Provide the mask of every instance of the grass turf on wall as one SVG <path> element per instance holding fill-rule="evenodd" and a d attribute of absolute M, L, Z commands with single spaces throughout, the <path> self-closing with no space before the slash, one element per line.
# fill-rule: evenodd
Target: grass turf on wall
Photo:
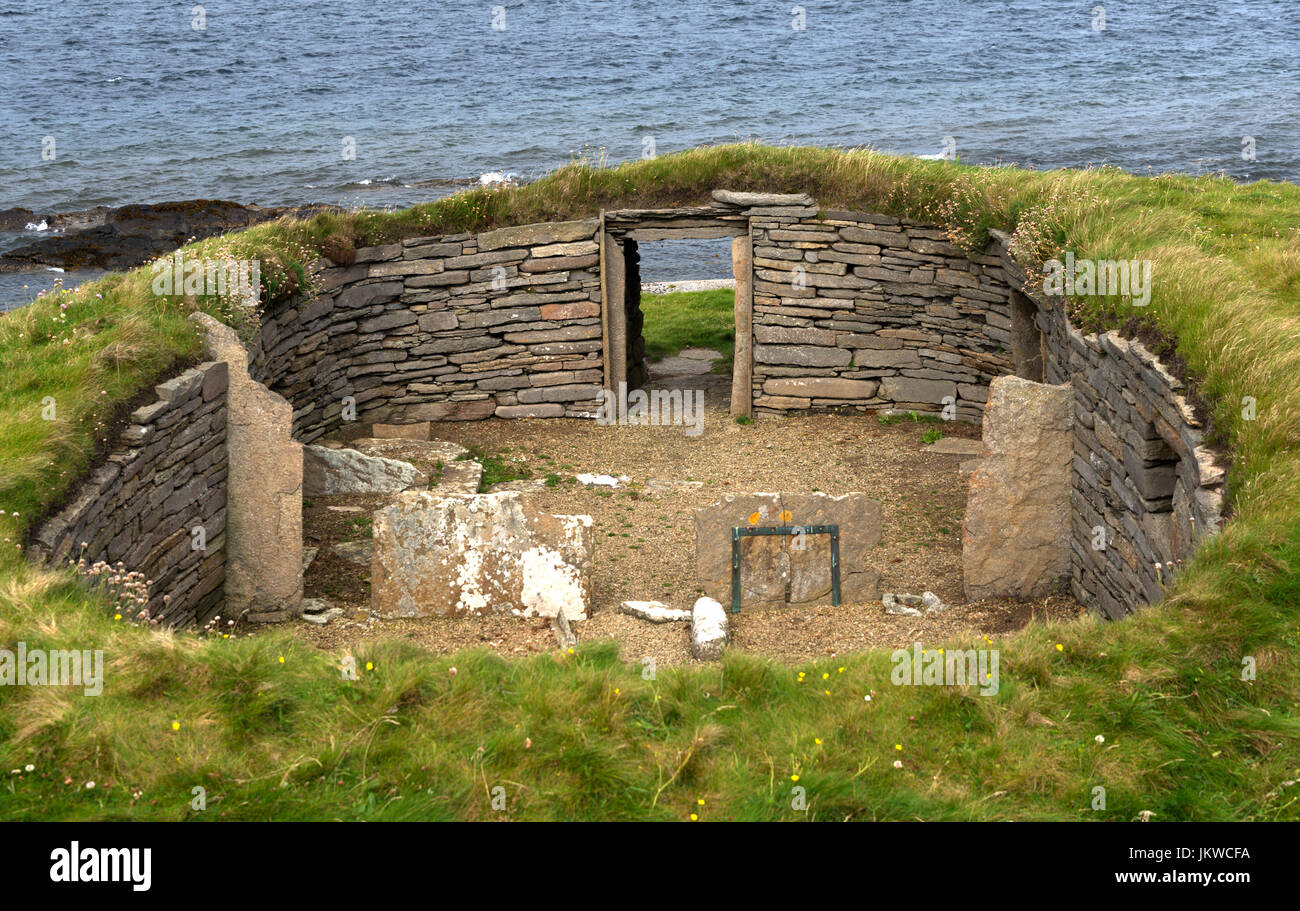
<path fill-rule="evenodd" d="M 718 665 L 665 671 L 649 682 L 602 644 L 514 663 L 479 652 L 438 659 L 391 643 L 359 656 L 360 680 L 343 681 L 338 657 L 302 647 L 283 631 L 232 639 L 138 628 L 114 619 L 115 607 L 59 574 L 23 564 L 19 547 L 36 518 L 66 497 L 127 401 L 199 353 L 198 339 L 184 318 L 195 305 L 252 331 L 257 316 L 228 301 L 152 296 L 148 269 L 115 275 L 0 318 L 0 648 L 104 648 L 107 679 L 102 697 L 56 687 L 0 687 L 0 818 L 493 818 L 491 787 L 504 786 L 514 818 L 806 818 L 790 806 L 793 785 L 807 788 L 808 819 L 994 818 L 1169 819 L 1300 818 L 1300 661 L 1300 188 L 1286 184 L 1239 185 L 1219 177 L 1136 177 L 1114 170 L 1028 172 L 819 149 L 728 145 L 600 170 L 578 162 L 525 187 L 474 191 L 397 213 L 359 213 L 269 224 L 186 247 L 186 256 L 261 258 L 270 298 L 295 293 L 315 255 L 403 237 L 592 215 L 601 209 L 706 203 L 713 188 L 809 192 L 825 207 L 855 208 L 944 223 L 969 250 L 980 247 L 990 226 L 1012 231 L 1016 253 L 1029 269 L 1069 248 L 1080 258 L 1153 260 L 1152 305 L 1137 313 L 1116 299 L 1074 299 L 1071 314 L 1084 325 L 1119 325 L 1133 318 L 1172 337 L 1234 458 L 1229 477 L 1234 518 L 1182 573 L 1163 604 L 1120 623 L 1031 628 L 1001 640 L 1001 690 L 990 698 L 965 689 L 891 686 L 888 654 L 870 653 L 791 668 L 737 654 Z M 208 810 L 189 809 L 196 785 L 207 788 Z M 1107 810 L 1090 809 L 1097 786 L 1107 788 Z M 1245 396 L 1258 400 L 1255 420 L 1242 417 Z M 1245 657 L 1254 658 L 1255 680 L 1241 680 Z"/>

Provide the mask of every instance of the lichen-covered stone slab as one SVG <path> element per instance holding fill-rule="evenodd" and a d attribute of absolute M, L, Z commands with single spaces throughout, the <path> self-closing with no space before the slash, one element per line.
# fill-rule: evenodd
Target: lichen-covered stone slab
<path fill-rule="evenodd" d="M 303 495 L 308 496 L 390 493 L 428 484 L 428 476 L 409 463 L 380 456 L 369 456 L 355 450 L 344 448 L 336 449 L 312 445 L 303 448 Z"/>
<path fill-rule="evenodd" d="M 1074 392 L 1069 385 L 1051 386 L 1007 375 L 993 380 L 983 422 L 983 437 L 987 455 L 972 473 L 963 530 L 963 574 L 966 598 L 969 602 L 991 597 L 1035 598 L 1064 588 L 1070 576 L 1070 468 L 1073 451 Z"/>
<path fill-rule="evenodd" d="M 372 611 L 380 617 L 407 617 L 498 614 L 552 617 L 562 613 L 569 620 L 586 619 L 590 604 L 592 555 L 592 519 L 588 516 L 558 516 L 540 512 L 515 492 L 445 497 L 429 491 L 413 491 L 399 494 L 394 502 L 376 512 L 373 527 L 375 550 L 371 565 Z"/>

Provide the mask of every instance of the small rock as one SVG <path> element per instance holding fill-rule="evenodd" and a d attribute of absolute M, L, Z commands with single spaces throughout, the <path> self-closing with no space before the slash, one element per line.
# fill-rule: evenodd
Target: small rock
<path fill-rule="evenodd" d="M 693 615 L 692 611 L 676 609 L 657 601 L 622 601 L 619 610 L 623 613 L 655 623 L 673 622 L 691 620 Z"/>
<path fill-rule="evenodd" d="M 331 545 L 331 551 L 337 556 L 347 562 L 366 567 L 370 566 L 374 550 L 374 539 L 370 538 L 356 541 L 342 542 Z"/>
<path fill-rule="evenodd" d="M 926 608 L 925 613 L 928 614 L 941 612 L 947 609 L 947 605 L 936 595 L 929 591 L 924 591 L 921 597 L 921 602 Z"/>
<path fill-rule="evenodd" d="M 551 618 L 551 625 L 553 633 L 560 648 L 567 649 L 576 647 L 578 640 L 565 614 L 561 611 Z"/>
<path fill-rule="evenodd" d="M 720 658 L 729 637 L 727 614 L 719 602 L 709 597 L 701 597 L 694 603 L 691 619 L 691 650 L 693 657 L 699 660 L 714 660 Z"/>
<path fill-rule="evenodd" d="M 607 474 L 598 474 L 580 473 L 575 476 L 576 480 L 584 486 L 600 486 L 612 488 L 619 488 L 621 482 L 625 482 L 630 479 L 626 476 L 615 477 Z"/>
<path fill-rule="evenodd" d="M 913 595 L 896 595 L 892 593 L 884 593 L 881 598 L 886 614 L 908 616 L 921 616 L 922 612 L 909 603 L 920 604 L 922 599 Z"/>
<path fill-rule="evenodd" d="M 342 506 L 335 506 L 331 505 L 326 508 L 330 511 L 345 513 L 358 513 L 363 511 L 362 507 L 346 505 Z"/>
<path fill-rule="evenodd" d="M 317 625 L 326 625 L 333 619 L 344 615 L 344 609 L 334 605 L 326 599 L 304 599 L 302 603 L 303 611 L 300 620 Z"/>
<path fill-rule="evenodd" d="M 303 572 L 306 573 L 317 555 L 318 548 L 304 546 L 303 551 Z"/>

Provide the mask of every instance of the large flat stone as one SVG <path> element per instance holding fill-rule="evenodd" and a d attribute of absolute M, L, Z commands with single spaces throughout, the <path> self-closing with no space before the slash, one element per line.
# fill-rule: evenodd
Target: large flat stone
<path fill-rule="evenodd" d="M 373 612 L 380 617 L 406 617 L 497 614 L 553 617 L 561 613 L 570 620 L 586 619 L 591 591 L 592 523 L 590 516 L 559 516 L 543 513 L 513 492 L 446 497 L 427 491 L 400 493 L 393 504 L 376 511 L 373 529 L 376 545 L 371 571 Z"/>
<path fill-rule="evenodd" d="M 813 377 L 809 378 L 785 378 L 766 380 L 762 388 L 766 395 L 853 400 L 869 399 L 874 396 L 879 386 L 876 380 L 855 380 L 830 377 Z"/>
<path fill-rule="evenodd" d="M 1005 375 L 993 380 L 983 420 L 984 444 L 988 454 L 972 474 L 963 531 L 963 571 L 966 599 L 972 601 L 993 597 L 1036 598 L 1065 588 L 1071 569 L 1070 491 L 1072 451 L 1073 389 L 1070 385 L 1052 386 Z"/>
<path fill-rule="evenodd" d="M 303 448 L 303 496 L 323 496 L 356 494 L 390 493 L 428 484 L 428 477 L 409 463 L 380 456 L 367 455 L 352 449 L 335 449 L 312 445 Z"/>
<path fill-rule="evenodd" d="M 508 247 L 526 247 L 574 242 L 593 238 L 599 225 L 598 218 L 574 221 L 536 224 L 502 228 L 478 235 L 478 249 L 483 252 Z"/>

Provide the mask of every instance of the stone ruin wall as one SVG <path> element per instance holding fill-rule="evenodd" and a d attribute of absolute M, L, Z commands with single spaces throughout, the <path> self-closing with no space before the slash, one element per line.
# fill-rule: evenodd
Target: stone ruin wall
<path fill-rule="evenodd" d="M 1221 526 L 1226 474 L 1204 442 L 1204 426 L 1185 397 L 1186 387 L 1140 341 L 1121 338 L 1117 332 L 1083 335 L 1070 324 L 1060 301 L 1048 301 L 1007 251 L 1007 237 L 995 231 L 993 250 L 1006 264 L 1005 273 L 1021 304 L 1031 305 L 1043 341 L 1045 382 L 1070 385 L 1074 393 L 1074 449 L 1071 478 L 1072 566 L 1070 588 L 1075 597 L 1113 619 L 1131 613 L 1138 605 L 1158 602 L 1182 562 L 1189 560 L 1196 545 Z M 1104 548 L 1093 547 L 1102 537 L 1096 529 L 1104 530 Z"/>
<path fill-rule="evenodd" d="M 1045 301 L 1010 257 L 1002 234 L 981 254 L 967 257 L 937 228 L 872 214 L 817 210 L 813 204 L 722 209 L 724 219 L 747 221 L 753 268 L 753 407 L 758 414 L 893 408 L 939 411 L 950 395 L 959 419 L 979 421 L 991 379 L 1011 373 L 1075 389 L 1071 590 L 1111 618 L 1158 599 L 1180 562 L 1219 524 L 1224 475 L 1202 443 L 1202 428 L 1183 396 L 1184 388 L 1144 347 L 1113 334 L 1083 336 L 1069 325 L 1060 301 Z M 292 404 L 293 438 L 303 443 L 348 430 L 342 416 L 346 396 L 355 402 L 357 424 L 593 415 L 608 370 L 601 282 L 601 218 L 423 238 L 359 250 L 352 266 L 318 264 L 315 295 L 268 312 L 249 350 L 249 375 Z M 152 578 L 151 607 L 182 624 L 214 614 L 222 598 L 226 485 L 225 364 L 210 362 L 158 387 L 159 402 L 139 410 L 110 459 L 88 479 L 74 503 L 36 532 L 36 555 L 62 560 L 87 539 L 87 559 L 117 561 Z M 641 360 L 635 243 L 621 257 L 628 281 L 623 316 L 628 374 L 635 379 Z M 207 554 L 191 551 L 188 530 L 200 523 L 208 536 Z M 1098 526 L 1106 531 L 1106 549 L 1092 547 Z"/>
<path fill-rule="evenodd" d="M 228 371 L 224 362 L 206 362 L 156 386 L 157 400 L 136 409 L 104 462 L 84 482 L 71 502 L 37 529 L 29 555 L 43 562 L 121 563 L 124 572 L 141 572 L 147 581 L 149 615 L 174 626 L 201 623 L 216 613 L 222 602 L 225 571 L 226 482 L 228 471 L 226 444 Z M 201 540 L 192 533 L 202 527 Z"/>
<path fill-rule="evenodd" d="M 818 212 L 809 207 L 750 219 L 753 254 L 753 403 L 756 414 L 772 414 L 833 408 L 938 411 L 949 398 L 958 420 L 979 421 L 991 379 L 1012 372 L 1010 299 L 999 256 L 969 256 L 949 242 L 943 230 L 881 215 L 835 211 Z"/>
<path fill-rule="evenodd" d="M 323 265 L 317 274 L 317 295 L 268 313 L 250 353 L 250 373 L 294 404 L 294 434 L 304 444 L 340 428 L 345 396 L 354 398 L 357 422 L 407 422 L 591 415 L 599 403 L 603 370 L 598 218 L 581 221 L 504 228 L 477 235 L 463 234 L 415 238 L 388 245 L 359 249 L 353 266 Z"/>

